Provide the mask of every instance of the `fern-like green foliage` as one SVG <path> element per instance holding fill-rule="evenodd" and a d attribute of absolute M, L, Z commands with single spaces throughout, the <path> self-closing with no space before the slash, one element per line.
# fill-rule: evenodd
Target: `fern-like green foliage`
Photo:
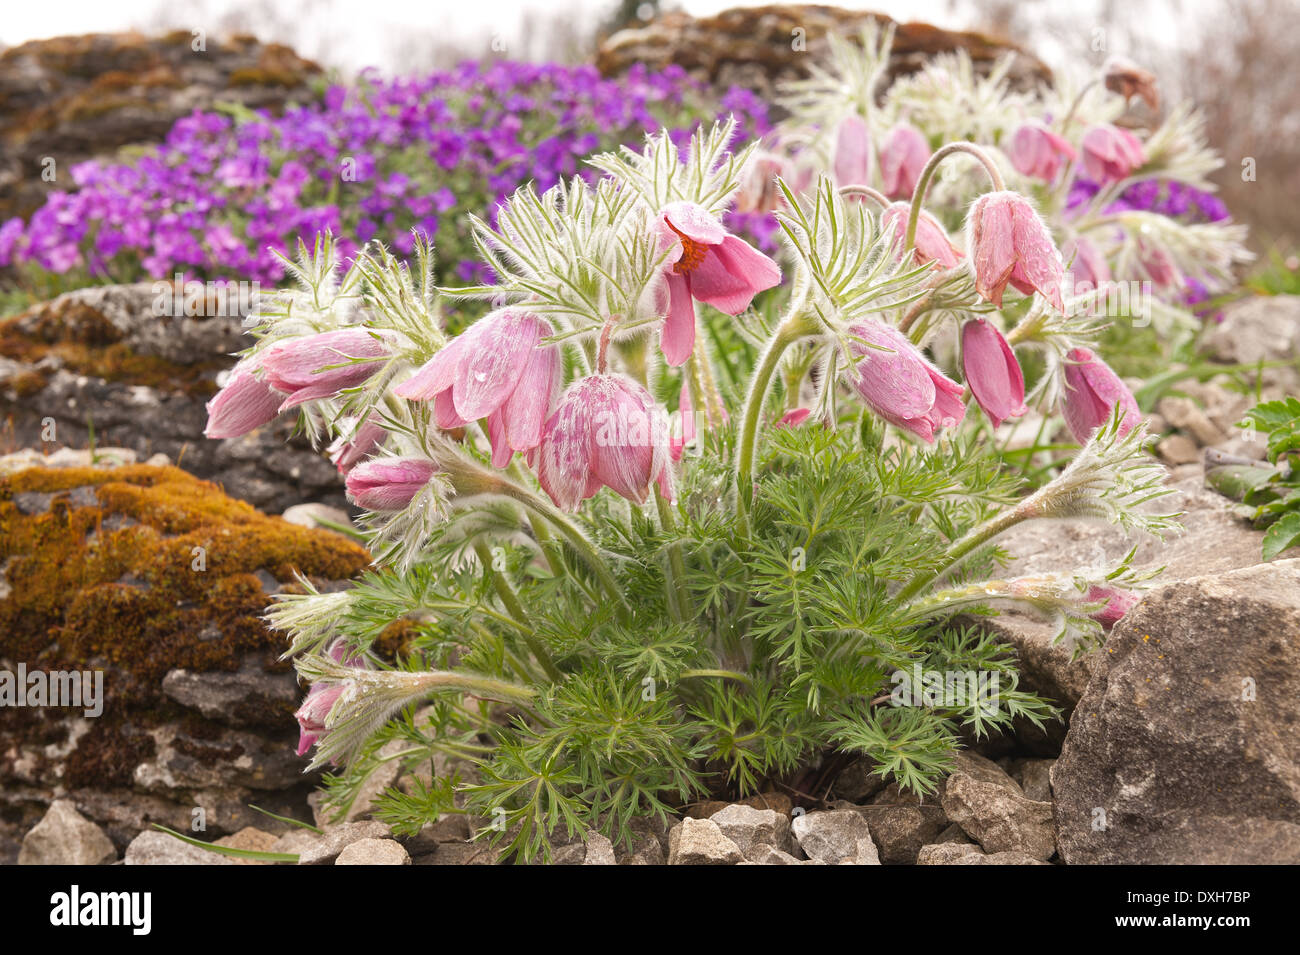
<path fill-rule="evenodd" d="M 1249 410 L 1243 426 L 1252 434 L 1266 441 L 1268 466 L 1250 462 L 1224 462 L 1207 470 L 1207 478 L 1212 486 L 1252 507 L 1255 526 L 1266 529 L 1262 547 L 1264 560 L 1271 560 L 1286 551 L 1300 545 L 1300 470 L 1296 467 L 1300 458 L 1300 398 L 1288 397 L 1258 404 Z"/>

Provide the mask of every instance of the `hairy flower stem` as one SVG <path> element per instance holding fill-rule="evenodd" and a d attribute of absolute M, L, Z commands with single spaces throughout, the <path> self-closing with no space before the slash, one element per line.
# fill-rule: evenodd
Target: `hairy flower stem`
<path fill-rule="evenodd" d="M 838 190 L 840 195 L 847 198 L 854 197 L 860 197 L 867 198 L 875 202 L 881 210 L 888 209 L 891 204 L 889 199 L 880 192 L 869 186 L 861 184 L 851 184 L 842 187 Z"/>
<path fill-rule="evenodd" d="M 522 625 L 521 633 L 530 650 L 548 676 L 553 681 L 558 682 L 562 679 L 562 675 L 529 623 L 527 615 L 517 595 L 504 575 L 494 570 L 492 556 L 486 544 L 480 540 L 474 543 L 474 550 L 482 566 L 483 573 L 487 576 L 511 616 Z"/>
<path fill-rule="evenodd" d="M 970 531 L 950 547 L 941 566 L 914 576 L 897 595 L 899 603 L 906 603 L 916 596 L 928 585 L 971 553 L 1014 525 L 1039 514 L 1037 506 L 1040 492 L 1034 495 Z"/>
<path fill-rule="evenodd" d="M 661 523 L 664 531 L 675 539 L 668 549 L 668 562 L 669 566 L 668 581 L 670 588 L 670 607 L 675 609 L 676 622 L 681 622 L 690 616 L 690 600 L 686 585 L 686 572 L 682 552 L 682 543 L 678 534 L 672 503 L 664 499 L 656 490 L 654 494 Z"/>
<path fill-rule="evenodd" d="M 714 678 L 735 680 L 752 687 L 753 681 L 749 675 L 737 671 L 724 669 L 687 669 L 680 673 L 680 679 L 697 678 Z"/>
<path fill-rule="evenodd" d="M 807 322 L 799 312 L 792 312 L 785 318 L 769 341 L 752 378 L 743 413 L 737 457 L 737 515 L 746 538 L 750 532 L 748 509 L 752 503 L 754 462 L 756 451 L 758 424 L 771 381 L 786 349 L 797 340 L 809 333 Z"/>
<path fill-rule="evenodd" d="M 1000 192 L 1005 190 L 1005 185 L 997 166 L 985 151 L 975 143 L 963 142 L 950 143 L 942 147 L 933 154 L 923 169 L 918 181 L 912 198 L 903 249 L 904 253 L 914 248 L 921 207 L 932 180 L 943 160 L 955 153 L 967 153 L 981 162 L 992 181 L 994 191 Z"/>

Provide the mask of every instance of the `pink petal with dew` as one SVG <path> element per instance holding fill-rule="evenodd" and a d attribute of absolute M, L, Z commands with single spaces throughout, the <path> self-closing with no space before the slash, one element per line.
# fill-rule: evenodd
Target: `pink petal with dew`
<path fill-rule="evenodd" d="M 926 363 L 911 343 L 898 331 L 877 321 L 858 323 L 850 328 L 850 334 L 879 347 L 875 347 L 854 343 L 853 347 L 860 357 L 857 363 L 857 391 L 873 406 L 903 418 L 915 418 L 928 412 L 935 402 L 935 385 Z"/>
<path fill-rule="evenodd" d="M 411 400 L 430 400 L 440 393 L 451 388 L 455 381 L 457 368 L 464 348 L 463 336 L 457 336 L 441 349 L 409 379 L 397 386 L 393 393 L 399 397 Z"/>
<path fill-rule="evenodd" d="M 695 242 L 709 246 L 720 244 L 729 235 L 721 222 L 700 205 L 685 201 L 669 203 L 661 211 L 662 220 L 676 232 Z"/>
<path fill-rule="evenodd" d="M 510 310 L 504 310 L 482 318 L 473 328 L 480 329 L 471 342 L 467 340 L 465 353 L 457 369 L 457 379 L 453 389 L 453 398 L 457 413 L 466 420 L 474 420 L 486 416 L 504 404 L 515 387 L 521 370 L 543 335 L 540 322 L 533 316 Z"/>
<path fill-rule="evenodd" d="M 525 365 L 518 383 L 501 411 L 508 447 L 515 451 L 529 451 L 538 444 L 559 383 L 561 364 L 560 351 L 554 346 L 544 346 L 535 349 Z"/>
<path fill-rule="evenodd" d="M 284 396 L 256 377 L 249 371 L 242 371 L 237 368 L 229 381 L 206 405 L 208 419 L 204 434 L 211 440 L 241 436 L 273 420 L 277 415 Z"/>
<path fill-rule="evenodd" d="M 1008 193 L 981 196 L 972 208 L 971 219 L 972 224 L 970 245 L 977 293 L 1000 308 L 1004 290 L 1017 264 L 1014 237 L 1014 222 L 1011 207 L 1004 198 Z"/>

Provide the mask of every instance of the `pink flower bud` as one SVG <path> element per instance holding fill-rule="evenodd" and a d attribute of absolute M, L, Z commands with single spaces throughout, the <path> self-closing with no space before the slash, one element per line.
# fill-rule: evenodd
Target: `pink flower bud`
<path fill-rule="evenodd" d="M 284 411 L 310 401 L 332 397 L 342 390 L 362 384 L 378 371 L 389 354 L 389 344 L 381 334 L 364 328 L 353 327 L 278 342 L 263 353 L 262 360 L 268 384 L 289 396 L 279 408 Z"/>
<path fill-rule="evenodd" d="M 808 419 L 811 414 L 811 409 L 803 407 L 799 407 L 786 412 L 781 418 L 777 427 L 797 427 L 801 425 Z"/>
<path fill-rule="evenodd" d="M 1022 175 L 1042 180 L 1049 183 L 1055 180 L 1064 162 L 1075 159 L 1077 154 L 1073 146 L 1061 136 L 1053 132 L 1044 123 L 1032 121 L 1021 125 L 1015 130 L 1006 146 L 1006 153 L 1012 164 Z"/>
<path fill-rule="evenodd" d="M 1169 289 L 1179 289 L 1185 285 L 1185 279 L 1181 271 L 1166 250 L 1160 246 L 1138 239 L 1138 258 L 1143 270 L 1157 287 Z"/>
<path fill-rule="evenodd" d="M 1061 399 L 1061 410 L 1071 433 L 1080 444 L 1086 443 L 1094 431 L 1109 420 L 1117 404 L 1121 409 L 1120 434 L 1126 434 L 1141 423 L 1142 416 L 1132 392 L 1103 361 L 1086 348 L 1075 348 L 1068 353 L 1064 372 L 1066 386 Z"/>
<path fill-rule="evenodd" d="M 370 417 L 357 429 L 350 439 L 345 440 L 341 437 L 335 440 L 328 449 L 331 461 L 342 474 L 346 474 L 360 461 L 372 454 L 381 447 L 388 433 L 376 417 Z"/>
<path fill-rule="evenodd" d="M 976 318 L 967 322 L 962 329 L 962 351 L 963 373 L 975 399 L 996 428 L 1006 419 L 1020 416 L 1026 412 L 1023 374 L 1011 346 L 997 329 L 983 318 Z"/>
<path fill-rule="evenodd" d="M 696 410 L 693 403 L 689 380 L 684 379 L 679 393 L 678 416 L 680 427 L 670 436 L 669 443 L 670 454 L 674 463 L 681 460 L 686 445 L 692 442 L 697 436 Z M 725 408 L 720 402 L 714 408 L 707 402 L 703 412 L 706 428 L 713 429 L 726 423 L 729 417 Z"/>
<path fill-rule="evenodd" d="M 438 352 L 414 376 L 393 390 L 397 396 L 413 400 L 434 400 L 435 421 L 443 429 L 458 428 L 486 416 L 494 466 L 506 467 L 515 451 L 528 452 L 539 442 L 542 426 L 553 405 L 560 384 L 561 356 L 558 347 L 541 343 L 555 332 L 549 322 L 521 308 L 502 308 L 485 315 Z"/>
<path fill-rule="evenodd" d="M 881 175 L 884 193 L 891 198 L 910 197 L 913 193 L 922 172 L 931 155 L 929 144 L 924 135 L 910 124 L 904 122 L 896 125 L 889 131 L 880 150 Z"/>
<path fill-rule="evenodd" d="M 1099 124 L 1088 129 L 1082 140 L 1083 164 L 1088 177 L 1103 186 L 1122 181 L 1127 178 L 1146 161 L 1144 148 L 1140 140 L 1128 131 L 1110 124 Z"/>
<path fill-rule="evenodd" d="M 559 508 L 571 511 L 604 486 L 637 503 L 645 502 L 651 485 L 657 482 L 667 498 L 671 495 L 669 481 L 670 453 L 667 415 L 643 386 L 624 376 L 615 374 L 595 374 L 571 385 L 544 426 L 541 441 L 529 456 L 542 487 Z"/>
<path fill-rule="evenodd" d="M 849 326 L 849 334 L 863 341 L 850 344 L 858 360 L 852 383 L 865 402 L 880 416 L 932 444 L 936 430 L 956 425 L 964 417 L 965 408 L 960 399 L 963 387 L 940 373 L 897 328 L 869 318 Z"/>
<path fill-rule="evenodd" d="M 296 755 L 303 756 L 317 742 L 329 732 L 326 723 L 329 713 L 347 688 L 346 683 L 313 683 L 309 689 L 303 703 L 294 715 L 300 726 L 300 739 Z M 365 659 L 360 655 L 349 655 L 347 645 L 341 640 L 337 640 L 328 652 L 330 656 L 338 662 L 361 669 L 368 668 Z"/>
<path fill-rule="evenodd" d="M 869 127 L 863 118 L 854 113 L 843 118 L 836 129 L 832 168 L 834 179 L 839 186 L 869 183 L 871 163 L 871 143 Z"/>
<path fill-rule="evenodd" d="M 227 384 L 207 403 L 208 420 L 204 433 L 207 438 L 216 439 L 236 437 L 247 433 L 270 422 L 278 415 L 284 396 L 259 379 L 254 372 L 259 363 L 255 360 L 243 361 L 236 365 Z"/>
<path fill-rule="evenodd" d="M 1000 308 L 1007 283 L 1028 296 L 1037 292 L 1056 308 L 1063 311 L 1061 285 L 1065 272 L 1060 255 L 1047 228 L 1027 199 L 1013 191 L 985 193 L 975 201 L 968 216 L 968 248 L 972 257 L 977 293 Z"/>
<path fill-rule="evenodd" d="M 348 498 L 358 506 L 373 511 L 396 511 L 405 508 L 428 483 L 437 469 L 431 461 L 419 458 L 372 458 L 355 466 L 348 474 L 345 483 Z"/>
<path fill-rule="evenodd" d="M 1070 263 L 1069 267 L 1074 294 L 1081 294 L 1101 288 L 1111 281 L 1111 273 L 1105 258 L 1095 244 L 1084 236 L 1078 236 L 1067 241 L 1062 249 L 1062 256 L 1065 261 Z"/>
<path fill-rule="evenodd" d="M 920 211 L 915 238 L 915 260 L 919 266 L 935 261 L 944 269 L 956 268 L 964 256 L 963 252 L 953 244 L 949 236 L 935 217 L 925 210 Z M 892 230 L 895 238 L 895 256 L 901 260 L 910 208 L 906 202 L 897 202 L 892 204 L 882 213 L 881 222 L 883 229 Z"/>
<path fill-rule="evenodd" d="M 1096 620 L 1100 622 L 1106 630 L 1110 630 L 1130 610 L 1140 602 L 1140 594 L 1107 585 L 1103 586 L 1094 585 L 1089 588 L 1085 600 L 1090 603 L 1106 601 L 1106 607 L 1090 615 Z"/>
<path fill-rule="evenodd" d="M 789 163 L 781 156 L 768 152 L 756 152 L 742 173 L 740 187 L 735 200 L 735 210 L 740 213 L 772 213 L 783 206 L 783 196 L 776 182 L 777 177 L 785 178 L 789 183 L 791 171 Z"/>
<path fill-rule="evenodd" d="M 748 307 L 756 294 L 780 283 L 782 274 L 776 263 L 741 239 L 727 232 L 719 220 L 698 204 L 682 201 L 668 204 L 659 212 L 657 229 L 661 240 L 673 246 L 666 275 L 668 307 L 661 339 L 661 348 L 668 364 L 674 366 L 683 364 L 693 351 L 696 324 L 693 299 L 707 303 L 728 314 L 738 315 Z"/>

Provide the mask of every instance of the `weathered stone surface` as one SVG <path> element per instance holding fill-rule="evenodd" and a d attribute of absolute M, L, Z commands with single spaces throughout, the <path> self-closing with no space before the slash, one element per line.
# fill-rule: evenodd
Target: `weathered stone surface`
<path fill-rule="evenodd" d="M 134 33 L 94 34 L 30 41 L 0 53 L 0 220 L 31 213 L 51 190 L 72 188 L 70 167 L 88 158 L 111 155 L 120 147 L 161 141 L 176 120 L 197 109 L 210 109 L 219 102 L 236 102 L 248 107 L 276 109 L 291 100 L 303 101 L 315 95 L 308 84 L 321 68 L 277 44 L 263 44 L 252 36 L 208 37 L 204 51 L 193 50 L 194 37 L 188 29 L 153 37 Z M 46 183 L 39 173 L 43 156 L 57 157 L 57 180 Z"/>
<path fill-rule="evenodd" d="M 609 839 L 600 833 L 589 830 L 586 835 L 586 850 L 582 865 L 616 865 L 617 861 L 613 845 Z"/>
<path fill-rule="evenodd" d="M 372 838 L 363 838 L 349 844 L 337 855 L 334 865 L 411 865 L 411 858 L 400 843 L 392 839 Z"/>
<path fill-rule="evenodd" d="M 1020 786 L 1026 797 L 1032 800 L 1043 802 L 1051 802 L 1050 774 L 1051 768 L 1055 763 L 1055 759 L 1029 758 L 1013 759 L 1007 769 L 1008 773 Z"/>
<path fill-rule="evenodd" d="M 288 833 L 278 841 L 273 851 L 298 853 L 300 865 L 313 865 L 332 864 L 346 847 L 362 839 L 381 840 L 389 838 L 390 829 L 387 825 L 377 821 L 345 823 L 327 828 L 324 832 L 319 834 L 300 829 Z"/>
<path fill-rule="evenodd" d="M 793 855 L 767 844 L 759 844 L 747 855 L 747 861 L 753 864 L 762 865 L 821 865 L 828 864 L 820 860 L 814 860 L 800 859 Z"/>
<path fill-rule="evenodd" d="M 202 810 L 203 838 L 217 838 L 259 821 L 249 803 L 302 819 L 314 778 L 302 774 L 306 762 L 295 755 L 297 690 L 289 666 L 277 660 L 284 641 L 262 621 L 270 590 L 293 583 L 295 569 L 331 588 L 369 564 L 365 551 L 336 534 L 300 528 L 263 515 L 176 468 L 140 465 L 90 467 L 69 462 L 69 466 L 0 471 L 0 668 L 80 672 L 90 688 L 103 681 L 95 715 L 84 693 L 81 707 L 25 707 L 8 710 L 0 725 L 0 814 L 33 825 L 55 797 L 68 797 L 122 849 L 151 822 L 190 832 L 195 810 Z"/>
<path fill-rule="evenodd" d="M 141 459 L 159 453 L 183 462 L 189 473 L 218 482 L 230 494 L 274 513 L 304 502 L 321 502 L 343 508 L 346 504 L 337 470 L 303 438 L 293 439 L 293 416 L 285 416 L 243 437 L 212 441 L 201 437 L 207 419 L 205 405 L 235 360 L 230 353 L 248 345 L 241 332 L 242 315 L 219 301 L 203 301 L 204 315 L 173 317 L 156 314 L 157 291 L 151 282 L 119 286 L 98 286 L 72 291 L 0 322 L 0 412 L 17 444 L 52 452 L 57 446 L 86 447 L 91 441 L 88 422 L 93 422 L 96 444 L 128 447 Z M 54 441 L 47 443 L 47 419 L 54 419 Z"/>
<path fill-rule="evenodd" d="M 1009 851 L 987 854 L 974 845 L 951 843 L 924 845 L 917 855 L 917 865 L 1045 865 L 1049 864 L 1030 855 L 1015 851 Z"/>
<path fill-rule="evenodd" d="M 1083 567 L 1111 569 L 1136 543 L 1135 568 L 1165 568 L 1158 581 L 1171 582 L 1206 573 L 1252 566 L 1259 562 L 1262 535 L 1229 511 L 1222 496 L 1204 487 L 1201 476 L 1193 476 L 1170 484 L 1175 492 L 1153 503 L 1164 511 L 1183 511 L 1184 534 L 1162 541 L 1146 536 L 1130 539 L 1111 525 L 1083 520 L 1039 521 L 1019 525 L 998 539 L 1014 559 L 1006 574 L 1018 576 Z M 980 618 L 979 623 L 1013 646 L 1018 654 L 1023 687 L 1044 694 L 1069 710 L 1077 703 L 1099 665 L 1103 651 L 1072 660 L 1072 648 L 1054 641 L 1055 627 L 1028 615 L 1007 609 L 996 617 Z"/>
<path fill-rule="evenodd" d="M 1222 320 L 1207 330 L 1200 343 L 1201 351 L 1214 360 L 1236 364 L 1255 364 L 1261 361 L 1291 361 L 1300 349 L 1300 296 L 1289 295 L 1248 297 L 1225 307 Z M 1264 370 L 1264 383 L 1293 382 L 1294 369 L 1281 368 Z"/>
<path fill-rule="evenodd" d="M 1016 851 L 1046 862 L 1055 853 L 1055 845 L 1051 803 L 1029 800 L 1015 781 L 994 763 L 973 753 L 963 752 L 957 756 L 957 768 L 947 779 L 941 803 L 947 816 L 990 853 Z"/>
<path fill-rule="evenodd" d="M 150 830 L 141 833 L 132 840 L 125 853 L 124 864 L 129 865 L 235 865 L 236 860 L 213 851 L 200 848 L 184 842 L 168 834 L 155 830 Z"/>
<path fill-rule="evenodd" d="M 769 809 L 762 810 L 740 804 L 733 804 L 709 817 L 719 827 L 723 834 L 733 841 L 747 858 L 761 845 L 768 845 L 786 852 L 792 852 L 795 846 L 792 835 L 790 818 Z"/>
<path fill-rule="evenodd" d="M 771 102 L 778 82 L 806 77 L 810 64 L 825 60 L 828 34 L 855 38 L 871 19 L 883 24 L 893 22 L 885 15 L 820 5 L 776 4 L 731 9 L 714 16 L 696 19 L 682 12 L 666 13 L 642 28 L 619 31 L 603 42 L 597 52 L 596 65 L 605 76 L 621 74 L 636 63 L 658 71 L 674 63 L 701 80 L 721 89 L 733 86 L 747 87 Z M 898 24 L 887 82 L 919 70 L 934 54 L 963 50 L 970 54 L 977 70 L 986 72 L 999 57 L 1014 52 L 1009 81 L 1021 89 L 1049 79 L 1049 70 L 1035 57 L 1003 41 L 977 33 L 948 31 L 916 22 Z M 798 36 L 806 40 L 806 48 L 798 49 L 791 39 Z"/>
<path fill-rule="evenodd" d="M 54 801 L 40 822 L 25 835 L 17 860 L 19 865 L 100 865 L 114 862 L 117 857 L 117 850 L 101 828 L 81 815 L 71 801 L 62 799 Z"/>
<path fill-rule="evenodd" d="M 687 817 L 669 832 L 668 865 L 733 865 L 742 861 L 743 856 L 737 844 L 724 835 L 718 825 L 709 819 L 695 819 Z"/>
<path fill-rule="evenodd" d="M 848 810 L 814 811 L 797 816 L 792 823 L 792 830 L 802 850 L 809 858 L 829 864 L 849 863 L 867 865 L 881 865 L 869 826 L 860 812 Z"/>
<path fill-rule="evenodd" d="M 1098 670 L 1076 708 L 1061 757 L 1051 773 L 1059 847 L 1066 863 L 1300 863 L 1300 738 L 1293 728 L 1300 724 L 1300 560 L 1288 560 L 1167 584 L 1154 591 L 1118 625 L 1108 641 Z"/>
<path fill-rule="evenodd" d="M 879 850 L 882 861 L 887 864 L 912 864 L 921 846 L 934 841 L 949 823 L 937 796 L 921 797 L 915 794 L 902 792 L 897 783 L 892 783 L 871 799 L 867 810 L 871 833 Z"/>
<path fill-rule="evenodd" d="M 215 844 L 225 847 L 260 852 L 270 852 L 278 840 L 276 835 L 252 826 L 248 826 L 230 835 L 224 836 L 214 840 Z M 241 865 L 271 865 L 275 863 L 263 860 L 232 857 L 233 863 Z"/>

